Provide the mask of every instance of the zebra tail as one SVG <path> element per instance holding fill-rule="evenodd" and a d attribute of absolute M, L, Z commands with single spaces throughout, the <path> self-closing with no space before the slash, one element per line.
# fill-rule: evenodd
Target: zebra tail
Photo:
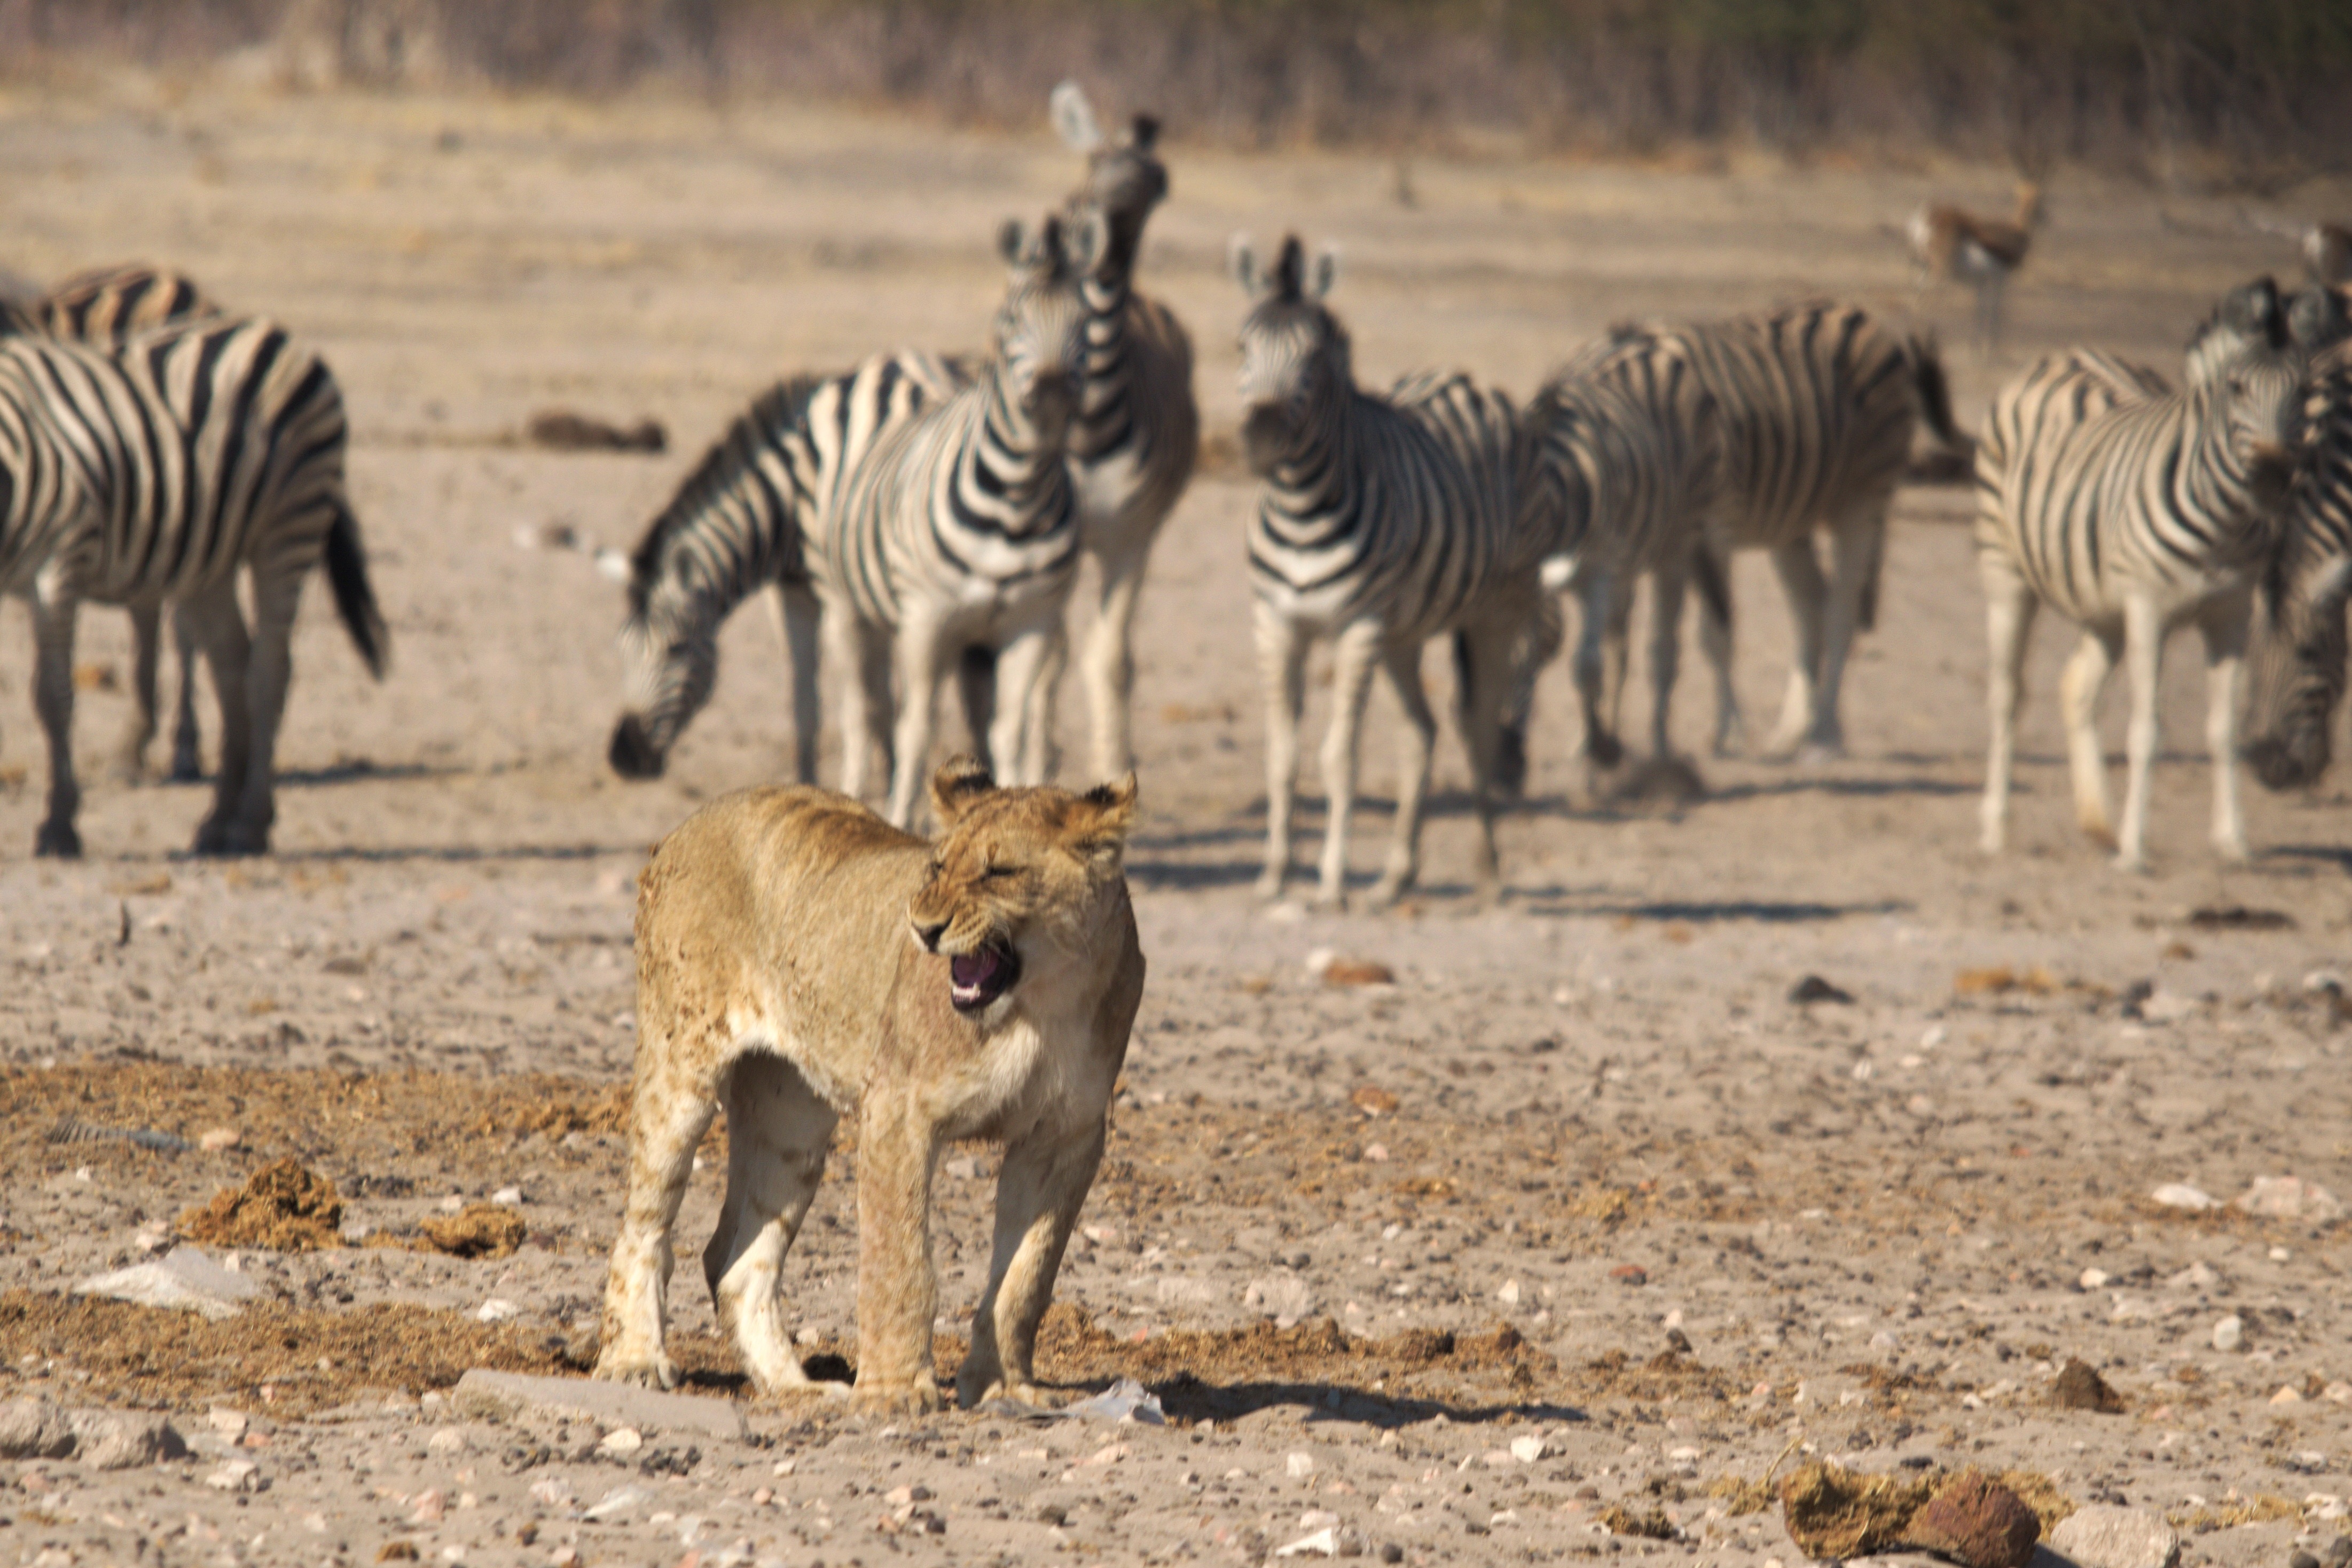
<path fill-rule="evenodd" d="M 1916 384 L 1922 409 L 1937 438 L 1949 450 L 1965 458 L 1973 456 L 1974 441 L 1958 428 L 1953 416 L 1949 386 L 1933 335 L 1911 339 L 1910 347 Z"/>
<path fill-rule="evenodd" d="M 347 504 L 339 500 L 325 542 L 325 564 L 339 615 L 372 677 L 381 681 L 389 662 L 389 631 L 383 618 L 368 574 L 364 549 L 357 521 Z"/>

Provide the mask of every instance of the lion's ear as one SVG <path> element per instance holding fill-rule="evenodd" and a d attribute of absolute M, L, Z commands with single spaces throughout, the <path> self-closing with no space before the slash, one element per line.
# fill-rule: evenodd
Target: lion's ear
<path fill-rule="evenodd" d="M 1138 792 L 1137 777 L 1131 770 L 1119 780 L 1093 787 L 1077 797 L 1081 809 L 1075 836 L 1081 849 L 1089 855 L 1107 854 L 1115 858 L 1121 852 L 1134 818 Z"/>
<path fill-rule="evenodd" d="M 985 766 L 971 755 L 959 755 L 951 758 L 936 772 L 929 789 L 933 813 L 942 828 L 952 826 L 980 797 L 995 790 L 996 784 Z"/>

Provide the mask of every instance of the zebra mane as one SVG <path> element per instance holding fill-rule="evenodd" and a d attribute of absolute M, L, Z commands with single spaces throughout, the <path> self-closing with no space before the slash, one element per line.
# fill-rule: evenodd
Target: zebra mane
<path fill-rule="evenodd" d="M 803 374 L 777 384 L 761 395 L 709 448 L 645 534 L 630 558 L 629 605 L 632 616 L 643 616 L 651 589 L 659 575 L 666 547 L 675 537 L 697 526 L 708 507 L 720 497 L 770 447 L 773 430 L 800 424 L 814 395 L 826 378 Z"/>
<path fill-rule="evenodd" d="M 2262 345 L 2279 351 L 2289 346 L 2288 321 L 2274 281 L 2267 273 L 2226 293 L 2190 337 L 2186 348 L 2193 355 L 2226 334 L 2235 347 L 2250 349 Z"/>

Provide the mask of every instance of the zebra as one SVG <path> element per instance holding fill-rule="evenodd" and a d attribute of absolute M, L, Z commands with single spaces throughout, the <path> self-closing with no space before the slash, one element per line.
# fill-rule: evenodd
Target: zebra
<path fill-rule="evenodd" d="M 1199 446 L 1199 419 L 1192 385 L 1192 354 L 1189 337 L 1171 310 L 1132 289 L 1132 273 L 1146 221 L 1170 186 L 1157 153 L 1158 121 L 1137 113 L 1124 135 L 1106 136 L 1078 84 L 1065 80 L 1050 95 L 1051 118 L 1066 143 L 1089 160 L 1086 181 L 1065 212 L 1072 223 L 1098 211 L 1108 225 L 1108 243 L 1082 285 L 1087 313 L 1084 388 L 1069 446 L 1070 479 L 1081 520 L 1081 550 L 1098 568 L 1097 611 L 1078 658 L 1091 712 L 1093 777 L 1118 778 L 1134 765 L 1130 715 L 1134 667 L 1131 629 L 1151 545 L 1192 477 Z"/>
<path fill-rule="evenodd" d="M 746 596 L 771 587 L 793 679 L 798 782 L 814 783 L 819 737 L 819 607 L 803 540 L 832 501 L 837 484 L 882 433 L 948 397 L 971 379 L 968 364 L 915 351 L 873 355 L 845 374 L 792 377 L 762 393 L 711 447 L 646 531 L 628 561 L 628 616 L 620 636 L 627 696 L 607 747 L 610 764 L 625 778 L 658 777 L 679 734 L 709 697 L 717 679 L 719 626 Z M 850 765 L 862 768 L 860 751 L 850 748 Z M 887 702 L 887 665 L 878 674 Z M 863 775 L 847 782 L 856 794 Z"/>
<path fill-rule="evenodd" d="M 33 303 L 29 328 L 63 340 L 105 348 L 120 345 L 136 333 L 173 321 L 218 319 L 227 312 L 184 273 L 143 263 L 127 263 L 87 270 L 59 283 Z M 129 783 L 144 775 L 147 749 L 157 730 L 161 604 L 129 605 L 133 635 L 133 719 L 118 749 L 115 774 Z M 196 641 L 192 629 L 174 621 L 179 680 L 169 779 L 177 784 L 201 778 L 200 731 L 195 705 Z"/>
<path fill-rule="evenodd" d="M 2352 601 L 2352 341 L 2347 341 L 2348 300 L 2343 291 L 2323 287 L 2300 291 L 2288 313 L 2295 342 L 2314 354 L 2303 419 L 2308 457 L 2292 496 L 2281 543 L 2268 563 L 2258 591 L 2266 626 L 2252 663 L 2249 761 L 2264 786 L 2280 791 L 2312 784 L 2324 773 L 2330 762 L 2330 725 L 2347 686 L 2347 601 Z"/>
<path fill-rule="evenodd" d="M 215 800 L 194 841 L 196 854 L 264 853 L 274 815 L 274 749 L 290 673 L 289 641 L 304 578 L 323 555 L 341 616 L 372 674 L 381 679 L 389 645 L 343 485 L 344 415 L 339 390 L 326 364 L 267 319 L 183 322 L 143 332 L 110 353 L 44 337 L 0 339 L 0 592 L 31 591 L 37 638 L 36 702 L 51 760 L 48 811 L 35 841 L 38 855 L 79 855 L 78 800 L 70 748 L 72 643 L 78 603 L 173 604 L 193 626 L 212 668 L 224 732 Z M 240 565 L 249 574 L 257 626 L 248 639 L 235 582 Z"/>
<path fill-rule="evenodd" d="M 1692 327 L 1626 324 L 1612 330 L 1620 354 L 1673 354 L 1688 360 L 1713 407 L 1717 458 L 1705 508 L 1705 531 L 1714 578 L 1727 591 L 1702 595 L 1702 647 L 1713 668 L 1717 695 L 1714 748 L 1721 755 L 1738 746 L 1745 726 L 1732 683 L 1727 556 L 1738 549 L 1769 549 L 1796 626 L 1797 651 L 1780 718 L 1764 747 L 1768 756 L 1837 755 L 1845 748 L 1838 702 L 1852 638 L 1873 625 L 1887 510 L 1920 416 L 1945 445 L 1964 451 L 1968 441 L 1954 426 L 1941 360 L 1932 340 L 1898 338 L 1856 305 L 1818 300 Z M 1832 534 L 1832 576 L 1825 582 L 1811 540 L 1817 527 Z"/>
<path fill-rule="evenodd" d="M 1539 390 L 1522 415 L 1517 485 L 1523 526 L 1543 530 L 1548 540 L 1541 573 L 1547 590 L 1576 592 L 1582 610 L 1574 672 L 1585 719 L 1584 752 L 1591 766 L 1612 767 L 1622 755 L 1616 731 L 1633 585 L 1644 573 L 1654 577 L 1652 748 L 1660 759 L 1671 754 L 1667 720 L 1678 661 L 1681 598 L 1693 578 L 1712 605 L 1724 593 L 1699 527 L 1718 460 L 1715 405 L 1688 358 L 1671 351 L 1624 353 L 1617 341 L 1606 339 L 1579 354 Z M 1506 773 L 1525 771 L 1523 744 L 1503 759 Z M 1549 632 L 1535 639 L 1534 666 L 1549 659 Z M 1531 702 L 1531 690 L 1515 701 L 1522 716 Z"/>
<path fill-rule="evenodd" d="M 1544 598 L 1538 581 L 1541 540 L 1519 527 L 1512 499 L 1517 423 L 1510 400 L 1458 374 L 1408 377 L 1383 397 L 1356 386 L 1349 332 L 1324 303 L 1336 279 L 1337 257 L 1326 250 L 1309 271 L 1298 238 L 1289 236 L 1268 270 L 1238 237 L 1230 257 L 1234 278 L 1256 301 L 1239 330 L 1244 449 L 1263 488 L 1247 531 L 1257 648 L 1267 706 L 1268 839 L 1259 896 L 1278 898 L 1287 875 L 1305 665 L 1316 639 L 1334 644 L 1334 713 L 1321 756 L 1329 809 L 1317 901 L 1341 906 L 1362 712 L 1374 666 L 1382 669 L 1408 721 L 1393 845 L 1371 901 L 1390 903 L 1417 877 L 1420 820 L 1436 726 L 1419 674 L 1423 644 L 1442 633 L 1454 636 L 1460 723 L 1471 765 L 1480 831 L 1475 872 L 1480 895 L 1491 898 L 1498 882 L 1494 840 L 1495 791 L 1501 715 Z"/>
<path fill-rule="evenodd" d="M 920 799 L 940 682 L 971 648 L 987 650 L 994 671 L 994 710 L 987 742 L 998 775 L 1021 785 L 1043 783 L 1047 761 L 1039 743 L 1051 658 L 1079 556 L 1080 523 L 1066 459 L 1080 396 L 1089 313 L 1081 285 L 1101 264 L 1110 228 L 1091 211 L 1071 225 L 1051 216 L 1033 231 L 1008 222 L 999 245 L 1013 276 L 993 322 L 992 355 L 970 383 L 877 434 L 803 538 L 826 640 L 845 671 L 845 791 L 862 794 L 864 762 L 878 743 L 891 762 L 887 816 L 898 826 L 910 826 Z M 896 725 L 885 735 L 889 677 L 897 679 Z"/>
<path fill-rule="evenodd" d="M 2164 638 L 2177 624 L 2194 620 L 2205 639 L 2209 674 L 2207 738 L 2216 769 L 2211 838 L 2225 860 L 2247 858 L 2235 779 L 2238 679 L 2248 628 L 2252 582 L 2272 550 L 2296 458 L 2305 376 L 2275 287 L 2267 277 L 2230 294 L 2200 337 L 2231 331 L 2252 345 L 2176 393 L 2156 370 L 2084 348 L 2044 358 L 1997 394 L 1976 458 L 1976 542 L 1988 605 L 1990 749 L 1980 842 L 1988 853 L 2005 847 L 2021 668 L 2035 609 L 2045 601 L 2084 628 L 2060 686 L 2077 816 L 2086 834 L 2115 845 L 2119 869 L 2143 870 L 2149 776 L 2158 743 L 2158 679 Z M 2119 832 L 2112 830 L 2095 709 L 2107 676 L 2119 658 L 2127 662 L 2132 688 L 2127 787 Z"/>

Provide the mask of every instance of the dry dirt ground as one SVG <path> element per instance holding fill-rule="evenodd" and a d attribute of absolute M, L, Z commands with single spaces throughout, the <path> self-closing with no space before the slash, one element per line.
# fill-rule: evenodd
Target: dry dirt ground
<path fill-rule="evenodd" d="M 2312 797 L 2249 796 L 2254 865 L 2223 871 L 2206 852 L 2198 660 L 2175 659 L 2148 878 L 2122 879 L 2069 830 L 2053 694 L 2063 638 L 2046 626 L 2033 659 L 2015 853 L 1989 862 L 1972 850 L 1982 731 L 1980 605 L 1955 490 L 1906 491 L 1893 530 L 1884 615 L 1851 676 L 1848 760 L 1807 767 L 1701 758 L 1706 796 L 1674 809 L 1591 810 L 1557 672 L 1545 690 L 1529 808 L 1506 824 L 1507 899 L 1473 907 L 1459 761 L 1444 753 L 1424 892 L 1385 918 L 1264 910 L 1251 898 L 1265 805 L 1234 475 L 1196 482 L 1160 543 L 1140 626 L 1143 819 L 1130 865 L 1152 970 L 1108 1161 L 1063 1278 L 1045 1369 L 1075 1394 L 1128 1372 L 1160 1394 L 1164 1430 L 955 1414 L 891 1427 L 822 1402 L 748 1405 L 751 1443 L 658 1434 L 616 1458 L 580 1423 L 461 1420 L 446 1391 L 468 1364 L 560 1373 L 584 1364 L 620 1190 L 612 1092 L 631 1060 L 630 886 L 646 847 L 700 800 L 783 767 L 791 721 L 774 631 L 756 610 L 729 626 L 721 689 L 657 784 L 606 773 L 620 594 L 579 554 L 517 545 L 551 523 L 625 546 L 726 418 L 773 377 L 896 343 L 972 344 L 998 286 L 992 226 L 1056 197 L 1074 164 L 1044 131 L 999 138 L 815 110 L 282 95 L 123 79 L 0 94 L 4 261 L 36 279 L 128 257 L 173 262 L 230 302 L 278 314 L 330 356 L 352 410 L 352 481 L 396 642 L 392 679 L 368 685 L 319 592 L 300 626 L 275 857 L 234 866 L 184 860 L 202 790 L 94 782 L 79 865 L 30 860 L 41 773 L 22 613 L 0 612 L 0 1395 L 168 1410 L 195 1457 L 119 1473 L 50 1460 L 0 1468 L 0 1561 L 611 1563 L 1248 1560 L 1327 1526 L 1390 1561 L 1470 1563 L 1648 1554 L 1750 1564 L 1801 1556 L 1780 1520 L 1722 1487 L 1823 1457 L 1868 1471 L 2030 1470 L 2071 1501 L 2124 1500 L 2180 1520 L 2192 1562 L 2284 1563 L 2294 1542 L 2325 1549 L 2352 1493 L 2352 1246 L 2336 1222 L 2158 1208 L 2153 1189 L 2187 1182 L 2223 1199 L 2290 1174 L 2352 1196 L 2345 1067 L 2352 828 L 2341 773 Z M 1230 231 L 1335 240 L 1364 377 L 1460 363 L 1519 391 L 1612 317 L 1726 311 L 1821 289 L 1909 314 L 1895 223 L 1931 191 L 1999 201 L 1997 172 L 1580 165 L 1482 158 L 1387 160 L 1196 152 L 1179 128 L 1142 274 L 1192 324 L 1211 433 L 1234 426 Z M 2163 361 L 2221 288 L 2293 258 L 2213 203 L 2063 176 L 1999 361 L 1949 347 L 1964 420 L 2028 354 L 2080 337 Z M 190 1210 L 288 1155 L 336 1184 L 342 1236 L 394 1244 L 289 1251 L 218 1247 L 268 1297 L 226 1322 L 68 1298 L 76 1280 L 144 1258 Z M 813 1355 L 853 1345 L 848 1179 L 837 1168 L 786 1278 Z M 961 1153 L 942 1179 L 943 1355 L 954 1352 L 981 1277 L 990 1157 Z M 676 1335 L 697 1391 L 746 1398 L 693 1269 L 717 1196 L 703 1176 L 683 1222 Z M 667 456 L 564 456 L 516 443 L 530 413 L 552 405 L 668 426 Z M 79 754 L 95 777 L 127 712 L 121 617 L 87 616 Z M 1753 560 L 1740 566 L 1742 691 L 1769 719 L 1787 653 L 1778 593 Z M 471 1259 L 407 1247 L 426 1221 L 515 1188 L 520 1249 Z M 2119 1412 L 2056 1406 L 2054 1374 L 2074 1357 L 2102 1373 Z M 1320 949 L 1389 967 L 1391 984 L 1332 986 L 1307 966 Z M 60 1127 L 240 1137 L 173 1153 Z M 1375 700 L 1369 777 L 1385 792 L 1394 721 Z M 1677 724 L 1696 752 L 1707 705 L 1691 680 Z M 1968 301 L 1941 290 L 1925 310 L 1956 340 Z M 233 1456 L 258 1466 L 238 1491 L 206 1484 Z M 1790 1000 L 1809 974 L 1851 999 Z M 1355 862 L 1376 865 L 1377 802 Z"/>

